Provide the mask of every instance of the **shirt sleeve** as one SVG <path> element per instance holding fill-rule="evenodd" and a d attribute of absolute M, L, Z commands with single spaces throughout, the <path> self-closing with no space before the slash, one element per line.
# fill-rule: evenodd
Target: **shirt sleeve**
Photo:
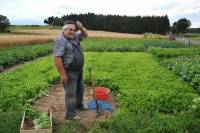
<path fill-rule="evenodd" d="M 62 42 L 62 40 L 58 38 L 58 39 L 55 40 L 53 48 L 53 55 L 55 56 L 59 56 L 60 57 L 64 55 L 65 51 L 65 44 L 63 40 Z"/>
<path fill-rule="evenodd" d="M 75 37 L 78 41 L 82 41 L 85 37 L 83 36 L 81 32 L 76 32 Z"/>

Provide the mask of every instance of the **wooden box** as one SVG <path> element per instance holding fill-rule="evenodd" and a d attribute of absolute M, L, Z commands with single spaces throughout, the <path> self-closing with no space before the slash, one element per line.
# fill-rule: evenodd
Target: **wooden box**
<path fill-rule="evenodd" d="M 52 125 L 52 112 L 50 109 L 49 114 L 49 115 L 51 123 L 51 128 L 45 129 L 24 129 L 26 114 L 25 110 L 23 116 L 20 129 L 20 133 L 52 133 L 53 130 Z"/>

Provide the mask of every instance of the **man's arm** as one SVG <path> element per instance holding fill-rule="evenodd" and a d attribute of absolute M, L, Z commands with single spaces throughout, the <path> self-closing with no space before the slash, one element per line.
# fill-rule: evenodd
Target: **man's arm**
<path fill-rule="evenodd" d="M 54 62 L 57 69 L 61 77 L 62 82 L 63 81 L 67 81 L 68 79 L 68 78 L 64 69 L 64 68 L 61 57 L 57 56 L 54 57 Z"/>
<path fill-rule="evenodd" d="M 86 28 L 84 28 L 81 22 L 77 21 L 76 23 L 78 28 L 81 32 L 84 38 L 87 38 L 88 37 L 88 33 Z"/>
<path fill-rule="evenodd" d="M 68 79 L 67 74 L 65 72 L 64 67 L 62 62 L 62 58 L 60 58 L 64 55 L 65 51 L 65 44 L 63 39 L 61 38 L 57 38 L 54 43 L 53 53 L 54 57 L 54 63 L 60 75 L 62 81 L 67 81 Z"/>

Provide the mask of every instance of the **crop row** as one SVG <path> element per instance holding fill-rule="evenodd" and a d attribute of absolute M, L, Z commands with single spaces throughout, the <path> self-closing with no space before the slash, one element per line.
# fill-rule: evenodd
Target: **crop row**
<path fill-rule="evenodd" d="M 181 48 L 186 47 L 186 46 L 179 42 L 171 41 L 164 39 L 137 39 L 119 38 L 120 39 L 112 38 L 88 38 L 90 39 L 86 39 L 83 43 L 83 47 L 85 51 L 94 52 L 100 52 L 104 51 L 111 52 L 140 52 L 147 51 L 145 50 L 149 47 L 154 47 L 173 48 Z"/>
<path fill-rule="evenodd" d="M 152 48 L 148 49 L 148 52 L 152 53 L 153 55 L 159 59 L 161 65 L 170 70 L 171 70 L 183 80 L 188 82 L 191 86 L 199 92 L 200 92 L 200 48 L 196 47 L 197 48 L 179 48 L 175 49 L 169 48 Z"/>
<path fill-rule="evenodd" d="M 49 56 L 40 59 L 29 64 L 26 64 L 16 70 L 12 72 L 4 73 L 0 74 L 0 109 L 4 111 L 10 110 L 14 110 L 18 109 L 24 105 L 27 101 L 30 102 L 34 101 L 37 98 L 45 94 L 50 84 L 54 83 L 58 78 L 59 77 L 57 72 L 55 68 L 54 69 L 53 61 L 51 56 Z"/>
<path fill-rule="evenodd" d="M 192 48 L 175 48 L 177 49 L 169 48 L 150 48 L 149 47 L 148 52 L 159 58 L 170 58 L 182 56 L 187 56 L 200 55 L 200 49 L 199 47 L 196 47 Z"/>
<path fill-rule="evenodd" d="M 1 71 L 6 68 L 14 65 L 18 63 L 23 63 L 21 62 L 32 60 L 38 57 L 40 57 L 51 53 L 52 51 L 52 45 L 48 43 L 46 44 L 31 45 L 19 46 L 5 48 L 1 48 L 0 51 L 0 71 Z"/>
<path fill-rule="evenodd" d="M 176 74 L 181 77 L 181 79 L 185 80 L 186 81 L 192 86 L 200 93 L 200 56 L 182 56 L 181 57 L 169 59 L 167 59 L 161 62 L 161 65 L 165 67 L 170 70 L 171 70 Z"/>

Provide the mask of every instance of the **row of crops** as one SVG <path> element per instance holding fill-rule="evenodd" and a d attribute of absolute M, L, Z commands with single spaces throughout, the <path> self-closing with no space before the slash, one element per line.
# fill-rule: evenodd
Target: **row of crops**
<path fill-rule="evenodd" d="M 193 56 L 200 55 L 200 49 L 199 47 L 183 48 L 159 48 L 161 47 L 157 48 L 153 47 L 155 48 L 149 48 L 148 51 L 149 52 L 155 56 L 159 58 L 173 58 L 183 56 Z"/>
<path fill-rule="evenodd" d="M 164 39 L 150 39 L 138 38 L 132 39 L 118 38 L 120 39 L 112 38 L 89 38 L 83 42 L 83 47 L 85 51 L 89 52 L 93 51 L 98 52 L 142 52 L 146 51 L 147 48 L 151 47 L 155 47 L 172 48 L 181 48 L 188 47 L 179 42 L 174 42 Z"/>
<path fill-rule="evenodd" d="M 23 66 L 16 70 L 12 72 L 4 73 L 0 74 L 0 108 L 2 111 L 6 111 L 19 109 L 27 102 L 31 102 L 35 100 L 37 98 L 43 95 L 47 92 L 49 85 L 55 82 L 59 79 L 59 76 L 53 64 L 53 60 L 51 56 L 47 56 L 49 57 L 44 57 L 28 64 L 23 65 Z"/>
<path fill-rule="evenodd" d="M 150 50 L 148 51 L 158 58 L 159 61 L 162 66 L 170 70 L 171 70 L 183 80 L 187 82 L 199 93 L 200 93 L 200 48 L 187 48 L 175 49 L 157 48 L 148 49 Z"/>
<path fill-rule="evenodd" d="M 52 53 L 52 45 L 49 43 L 45 44 L 29 45 L 19 46 L 3 48 L 0 49 L 0 72 L 9 67 L 12 66 L 16 65 L 16 64 L 31 60 L 32 60 L 38 57 L 44 56 L 48 54 Z"/>
<path fill-rule="evenodd" d="M 172 47 L 174 48 L 187 47 L 177 42 L 176 43 L 162 39 L 158 40 L 148 39 L 112 39 L 106 38 L 102 39 L 94 38 L 89 38 L 83 42 L 83 47 L 85 51 L 99 51 L 97 52 L 107 51 L 114 52 L 112 51 L 127 52 L 132 52 L 134 51 L 139 52 L 146 51 L 147 48 L 152 46 L 155 47 L 166 47 L 164 48 Z M 46 44 L 28 45 L 18 46 L 3 48 L 0 49 L 0 72 L 7 68 L 26 61 L 32 60 L 38 57 L 44 56 L 49 54 L 52 53 L 52 43 L 48 43 Z"/>
<path fill-rule="evenodd" d="M 153 132 L 151 133 L 160 132 L 181 133 L 186 130 L 190 132 L 198 132 L 200 128 L 197 123 L 200 121 L 200 117 L 196 114 L 200 113 L 193 107 L 192 100 L 199 97 L 187 83 L 180 80 L 172 73 L 159 65 L 159 63 L 154 60 L 150 54 L 141 52 L 124 53 L 116 52 L 88 52 L 85 53 L 86 57 L 85 73 L 84 74 L 86 84 L 88 80 L 87 66 L 92 64 L 94 69 L 95 84 L 102 86 L 106 86 L 112 89 L 112 91 L 116 93 L 117 100 L 119 107 L 111 119 L 98 123 L 92 128 L 90 132 L 148 132 Z M 26 102 L 31 103 L 37 98 L 45 94 L 49 86 L 59 80 L 59 76 L 54 67 L 52 57 L 48 56 L 40 59 L 29 64 L 25 64 L 21 68 L 9 73 L 4 73 L 0 75 L 0 109 L 4 112 L 11 112 L 21 108 Z M 10 124 L 12 128 L 11 132 L 17 132 L 19 128 L 19 121 L 17 121 L 19 116 L 11 114 L 9 118 L 13 119 L 12 123 L 4 121 L 0 121 L 0 125 L 5 127 L 0 129 L 0 130 L 8 128 Z M 195 102 L 195 106 L 199 105 L 199 102 Z M 5 114 L 0 116 L 4 119 Z M 195 113 L 196 110 L 199 113 Z"/>

